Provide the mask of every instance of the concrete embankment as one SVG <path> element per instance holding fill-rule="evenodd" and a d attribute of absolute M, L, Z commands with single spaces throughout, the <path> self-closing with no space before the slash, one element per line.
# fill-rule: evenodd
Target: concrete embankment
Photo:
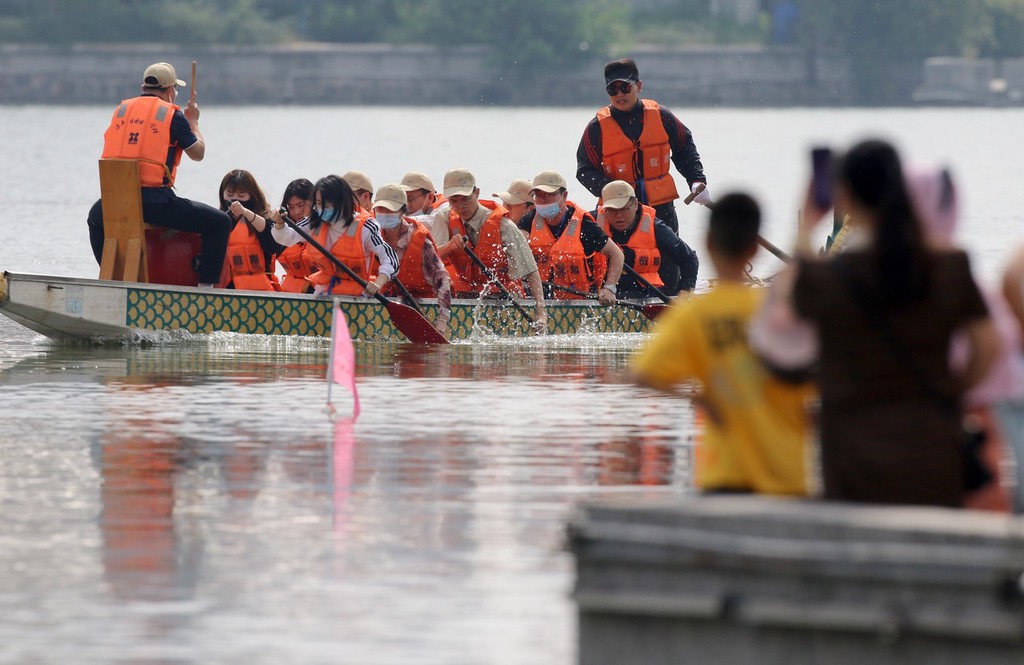
<path fill-rule="evenodd" d="M 524 69 L 498 73 L 490 63 L 488 49 L 474 46 L 445 49 L 416 45 L 360 44 L 304 44 L 260 47 L 189 47 L 177 45 L 75 45 L 64 48 L 12 45 L 0 46 L 0 103 L 106 104 L 137 91 L 142 70 L 154 61 L 171 61 L 186 80 L 191 60 L 199 61 L 199 92 L 206 102 L 250 104 L 303 104 L 593 106 L 608 102 L 603 90 L 603 57 L 594 57 L 575 64 L 556 75 L 544 75 Z M 698 106 L 835 105 L 853 103 L 848 62 L 841 59 L 810 59 L 796 50 L 731 47 L 680 49 L 638 47 L 628 54 L 638 61 L 647 94 L 665 104 Z"/>
<path fill-rule="evenodd" d="M 992 514 L 929 508 L 875 507 L 743 497 L 706 497 L 666 505 L 608 503 L 585 506 L 574 518 L 570 530 L 577 571 L 575 594 L 579 615 L 579 662 L 588 665 L 679 663 L 890 665 L 907 663 L 1012 665 L 1024 662 L 1024 599 L 1020 589 L 1024 565 L 1024 520 Z"/>

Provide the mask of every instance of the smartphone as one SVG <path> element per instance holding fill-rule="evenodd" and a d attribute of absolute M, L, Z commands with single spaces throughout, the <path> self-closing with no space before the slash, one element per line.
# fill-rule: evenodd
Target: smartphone
<path fill-rule="evenodd" d="M 812 166 L 812 194 L 815 205 L 822 210 L 829 210 L 833 205 L 834 200 L 833 179 L 833 155 L 832 150 L 826 147 L 816 147 L 811 150 Z"/>

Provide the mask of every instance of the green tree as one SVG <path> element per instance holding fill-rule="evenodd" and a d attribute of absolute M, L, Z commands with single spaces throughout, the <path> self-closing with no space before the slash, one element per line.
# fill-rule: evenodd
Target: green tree
<path fill-rule="evenodd" d="M 562 0 L 558 3 L 547 0 L 520 0 L 516 2 L 482 2 L 478 0 L 396 0 L 402 21 L 390 38 L 400 41 L 427 41 L 441 47 L 472 44 L 481 44 L 494 47 L 490 62 L 500 76 L 522 80 L 571 67 L 594 50 L 606 51 L 612 39 L 627 30 L 628 13 L 612 0 Z"/>
<path fill-rule="evenodd" d="M 1024 0 L 985 0 L 983 10 L 978 20 L 972 24 L 970 32 L 973 49 L 981 56 L 1000 58 L 1024 56 Z"/>
<path fill-rule="evenodd" d="M 848 0 L 826 3 L 816 0 L 801 0 L 801 46 L 813 57 L 818 54 L 849 56 L 857 98 L 869 103 L 886 103 L 903 102 L 906 98 L 906 82 L 900 75 L 929 56 L 962 54 L 970 41 L 970 26 L 984 13 L 980 0 L 900 0 L 896 2 L 881 2 L 877 0 Z"/>

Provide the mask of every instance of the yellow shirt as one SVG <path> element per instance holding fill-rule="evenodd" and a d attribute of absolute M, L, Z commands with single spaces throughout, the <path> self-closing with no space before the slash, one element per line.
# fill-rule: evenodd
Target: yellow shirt
<path fill-rule="evenodd" d="M 667 390 L 689 379 L 698 380 L 709 408 L 704 435 L 698 446 L 696 458 L 696 485 L 705 490 L 730 489 L 772 494 L 806 495 L 808 421 L 805 408 L 806 400 L 814 394 L 811 387 L 784 384 L 772 377 L 750 351 L 747 342 L 747 325 L 763 294 L 761 290 L 726 282 L 706 294 L 675 304 L 660 316 L 654 329 L 654 338 L 635 360 L 635 371 L 654 386 Z"/>

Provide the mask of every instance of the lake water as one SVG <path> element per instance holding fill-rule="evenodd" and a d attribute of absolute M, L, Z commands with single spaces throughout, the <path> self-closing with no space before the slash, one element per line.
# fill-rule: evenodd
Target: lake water
<path fill-rule="evenodd" d="M 571 559 L 564 549 L 564 525 L 575 503 L 611 494 L 661 497 L 687 494 L 694 414 L 688 404 L 634 387 L 627 382 L 628 361 L 643 335 L 532 338 L 515 341 L 478 340 L 437 350 L 404 344 L 357 344 L 358 384 L 364 411 L 355 424 L 330 419 L 325 410 L 325 341 L 223 335 L 158 347 L 95 348 L 52 344 L 27 330 L 0 318 L 0 441 L 4 445 L 0 481 L 0 663 L 570 663 L 576 658 Z M 425 171 L 440 185 L 445 169 L 471 167 L 485 194 L 504 189 L 510 180 L 554 168 L 574 181 L 575 148 L 592 109 L 209 108 L 200 121 L 209 145 L 205 162 L 182 164 L 177 187 L 181 195 L 214 203 L 220 178 L 231 168 L 251 169 L 275 202 L 289 180 L 360 168 L 379 186 L 413 170 Z M 713 195 L 740 188 L 755 192 L 766 208 L 764 236 L 786 249 L 791 244 L 809 146 L 823 141 L 838 146 L 872 134 L 892 138 L 909 156 L 951 164 L 963 192 L 963 237 L 982 280 L 994 281 L 1021 231 L 1016 170 L 1024 136 L 1021 110 L 676 110 L 696 135 Z M 98 273 L 88 246 L 84 215 L 98 194 L 97 159 L 111 108 L 0 107 L 0 177 L 4 214 L 0 269 L 91 278 Z M 704 209 L 680 207 L 681 236 L 701 251 Z M 768 275 L 780 266 L 767 253 L 755 261 L 755 274 Z M 575 184 L 570 197 L 589 207 L 595 200 Z"/>

